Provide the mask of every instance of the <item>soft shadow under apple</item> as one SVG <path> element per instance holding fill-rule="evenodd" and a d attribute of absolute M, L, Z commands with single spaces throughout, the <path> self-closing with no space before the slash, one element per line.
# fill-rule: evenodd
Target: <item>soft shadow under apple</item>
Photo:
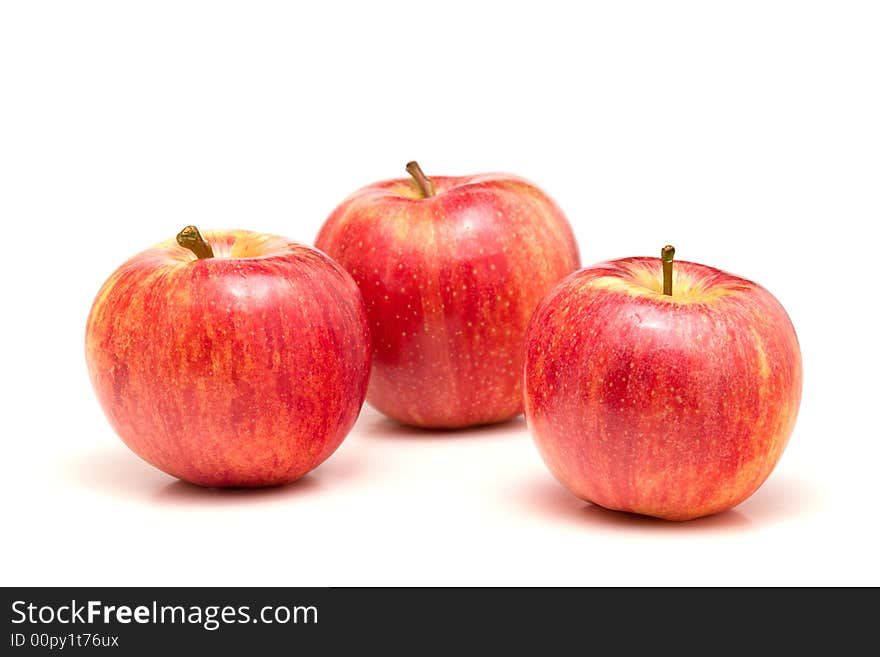
<path fill-rule="evenodd" d="M 542 516 L 579 524 L 586 529 L 597 528 L 642 532 L 676 533 L 689 532 L 741 531 L 791 519 L 816 507 L 818 496 L 812 488 L 802 481 L 785 477 L 770 478 L 753 496 L 730 511 L 684 522 L 672 522 L 640 515 L 610 510 L 579 500 L 549 476 L 528 484 L 521 496 L 526 507 Z"/>
<path fill-rule="evenodd" d="M 158 470 L 122 447 L 116 448 L 108 446 L 79 454 L 64 463 L 61 475 L 68 482 L 102 495 L 142 502 L 181 505 L 232 505 L 246 503 L 259 503 L 312 493 L 322 487 L 321 479 L 349 478 L 358 469 L 352 459 L 331 460 L 299 480 L 286 485 L 261 488 L 205 488 L 178 480 Z"/>
<path fill-rule="evenodd" d="M 60 475 L 66 482 L 99 494 L 136 500 L 147 500 L 154 493 L 156 489 L 176 480 L 153 467 L 122 446 L 107 446 L 76 454 L 63 462 Z"/>
<path fill-rule="evenodd" d="M 672 522 L 635 514 L 608 510 L 600 506 L 584 502 L 570 493 L 549 476 L 528 484 L 520 496 L 526 508 L 543 517 L 576 524 L 587 530 L 600 529 L 620 531 L 657 533 L 707 531 L 727 531 L 747 529 L 752 523 L 749 518 L 736 510 L 686 522 Z"/>
<path fill-rule="evenodd" d="M 823 505 L 821 494 L 813 484 L 790 475 L 780 473 L 771 475 L 768 479 L 753 495 L 738 506 L 737 510 L 759 524 L 773 524 L 788 521 L 817 510 Z"/>
<path fill-rule="evenodd" d="M 310 473 L 299 480 L 279 486 L 244 488 L 211 488 L 199 486 L 179 480 L 175 480 L 158 490 L 152 498 L 158 503 L 179 506 L 203 505 L 228 506 L 246 504 L 258 504 L 285 499 L 295 496 L 308 495 L 322 488 L 318 478 Z"/>
<path fill-rule="evenodd" d="M 513 418 L 500 423 L 476 426 L 459 429 L 427 429 L 406 425 L 376 413 L 365 420 L 361 433 L 371 439 L 409 440 L 429 441 L 433 440 L 444 441 L 457 441 L 467 439 L 474 439 L 509 436 L 516 434 L 527 435 L 526 423 L 522 415 Z"/>

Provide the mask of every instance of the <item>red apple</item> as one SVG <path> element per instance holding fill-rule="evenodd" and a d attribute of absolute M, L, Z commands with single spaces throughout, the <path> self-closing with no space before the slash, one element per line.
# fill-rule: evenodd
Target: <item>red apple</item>
<path fill-rule="evenodd" d="M 97 295 L 87 322 L 86 353 L 88 368 L 97 396 L 113 428 L 134 452 L 158 468 L 180 479 L 206 486 L 266 486 L 294 481 L 320 464 L 336 450 L 356 420 L 364 399 L 370 371 L 370 331 L 358 289 L 347 273 L 318 250 L 275 236 L 242 231 L 212 231 L 201 235 L 190 226 L 177 237 L 134 256 L 113 273 Z"/>
<path fill-rule="evenodd" d="M 406 424 L 435 428 L 455 428 L 502 421 L 522 412 L 522 369 L 525 328 L 538 302 L 560 280 L 579 266 L 578 250 L 570 226 L 561 211 L 547 195 L 528 181 L 506 174 L 427 178 L 414 162 L 406 166 L 413 178 L 390 180 L 369 185 L 348 197 L 327 219 L 315 243 L 350 272 L 362 291 L 373 335 L 373 374 L 366 399 L 381 412 Z"/>
<path fill-rule="evenodd" d="M 681 261 L 672 268 L 672 247 L 664 248 L 664 274 L 659 259 L 639 257 L 610 261 L 581 270 L 561 282 L 540 305 L 528 329 L 525 374 L 526 418 L 542 457 L 554 476 L 578 497 L 604 507 L 675 520 L 689 519 L 729 510 L 755 492 L 775 467 L 793 430 L 801 396 L 802 368 L 797 336 L 784 309 L 769 292 L 756 283 L 704 265 Z"/>

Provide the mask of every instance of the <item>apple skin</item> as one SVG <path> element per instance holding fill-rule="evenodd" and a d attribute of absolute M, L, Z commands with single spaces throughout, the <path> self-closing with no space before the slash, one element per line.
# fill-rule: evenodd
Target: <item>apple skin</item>
<path fill-rule="evenodd" d="M 350 195 L 326 220 L 315 243 L 350 272 L 362 291 L 373 334 L 373 371 L 367 399 L 377 410 L 405 424 L 428 428 L 449 429 L 500 422 L 522 413 L 522 365 L 525 332 L 530 316 L 541 299 L 561 279 L 579 267 L 578 249 L 569 223 L 555 203 L 534 184 L 510 174 L 487 174 L 461 177 L 432 177 L 437 195 L 423 198 L 413 180 L 397 179 L 372 184 Z"/>
<path fill-rule="evenodd" d="M 628 258 L 595 265 L 570 275 L 543 300 L 529 326 L 525 372 L 526 419 L 540 453 L 553 475 L 576 496 L 606 508 L 683 521 L 731 509 L 756 491 L 774 469 L 793 430 L 801 397 L 802 365 L 798 341 L 789 317 L 776 299 L 760 285 L 710 267 L 685 261 L 674 262 L 673 296 L 662 295 L 660 258 Z"/>
<path fill-rule="evenodd" d="M 349 275 L 318 250 L 276 236 L 240 231 L 203 232 L 216 257 L 201 260 L 171 239 L 133 257 L 113 273 L 97 294 L 86 325 L 86 357 L 89 373 L 100 403 L 115 431 L 136 454 L 170 475 L 203 486 L 252 487 L 282 484 L 298 479 L 327 459 L 341 443 L 357 418 L 365 396 L 370 370 L 370 332 L 360 293 Z"/>

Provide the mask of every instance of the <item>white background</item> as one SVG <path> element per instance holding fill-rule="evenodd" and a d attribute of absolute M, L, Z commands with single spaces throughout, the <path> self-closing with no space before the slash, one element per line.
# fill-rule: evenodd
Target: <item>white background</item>
<path fill-rule="evenodd" d="M 3 228 L 2 287 L 2 583 L 27 585 L 700 584 L 880 584 L 878 528 L 878 223 L 880 211 L 880 12 L 871 2 L 480 3 L 472 2 L 335 3 L 191 2 L 5 2 L 0 9 L 0 218 Z M 553 195 L 572 220 L 585 264 L 613 257 L 656 253 L 665 242 L 676 244 L 679 257 L 723 268 L 765 284 L 788 309 L 801 339 L 806 377 L 800 416 L 788 449 L 768 483 L 734 512 L 677 525 L 602 511 L 570 496 L 545 471 L 521 419 L 496 428 L 450 434 L 418 432 L 392 424 L 368 407 L 336 455 L 297 485 L 265 491 L 208 491 L 177 482 L 140 461 L 113 434 L 94 398 L 84 366 L 83 333 L 89 306 L 102 281 L 127 257 L 194 222 L 203 228 L 242 227 L 312 241 L 323 219 L 350 191 L 375 180 L 399 176 L 413 157 L 432 175 L 506 170 L 531 178 Z"/>

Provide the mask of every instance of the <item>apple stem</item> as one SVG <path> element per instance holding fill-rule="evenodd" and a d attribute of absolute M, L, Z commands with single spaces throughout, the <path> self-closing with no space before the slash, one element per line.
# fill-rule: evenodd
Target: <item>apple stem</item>
<path fill-rule="evenodd" d="M 214 256 L 212 248 L 202 237 L 196 226 L 191 225 L 186 227 L 177 234 L 176 240 L 179 245 L 190 250 L 200 259 L 213 258 Z"/>
<path fill-rule="evenodd" d="M 435 188 L 433 182 L 424 173 L 416 161 L 410 161 L 406 166 L 406 170 L 414 179 L 418 186 L 423 198 L 433 197 L 435 194 Z"/>
<path fill-rule="evenodd" d="M 667 245 L 662 248 L 661 253 L 663 280 L 663 294 L 672 296 L 673 257 L 675 253 L 675 249 L 672 245 Z"/>

